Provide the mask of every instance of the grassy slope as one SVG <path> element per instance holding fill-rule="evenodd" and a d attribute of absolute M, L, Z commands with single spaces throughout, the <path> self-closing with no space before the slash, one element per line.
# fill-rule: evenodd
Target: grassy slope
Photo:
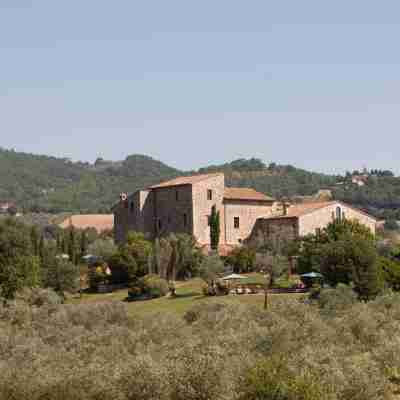
<path fill-rule="evenodd" d="M 177 298 L 163 298 L 154 300 L 130 302 L 126 303 L 128 308 L 129 315 L 133 317 L 138 315 L 140 316 L 158 313 L 171 312 L 181 315 L 197 304 L 222 303 L 242 303 L 255 305 L 262 308 L 264 305 L 264 295 L 249 295 L 214 297 L 207 297 L 203 296 L 201 288 L 204 283 L 199 279 L 194 279 L 187 282 L 177 284 Z M 74 303 L 85 303 L 111 301 L 123 301 L 127 296 L 127 290 L 121 290 L 110 294 L 84 294 L 82 299 L 75 299 L 71 301 Z M 289 296 L 292 298 L 300 295 L 292 294 L 290 295 L 269 295 L 270 304 Z M 243 280 L 243 283 L 250 282 L 263 283 L 263 276 L 254 274 L 249 277 L 249 280 Z"/>

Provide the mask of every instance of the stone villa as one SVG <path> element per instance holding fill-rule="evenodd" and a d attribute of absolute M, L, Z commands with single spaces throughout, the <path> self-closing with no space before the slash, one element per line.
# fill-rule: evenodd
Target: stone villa
<path fill-rule="evenodd" d="M 131 194 L 121 194 L 121 201 L 113 207 L 115 239 L 119 243 L 124 242 L 128 231 L 137 231 L 145 233 L 151 239 L 171 233 L 185 233 L 193 235 L 201 246 L 208 247 L 210 242 L 209 219 L 213 205 L 220 213 L 221 229 L 220 248 L 231 248 L 245 241 L 260 240 L 268 241 L 273 236 L 292 238 L 312 233 L 325 227 L 335 218 L 344 218 L 357 219 L 375 232 L 376 219 L 352 207 L 336 201 L 332 201 L 297 204 L 292 206 L 278 202 L 274 199 L 249 188 L 226 188 L 224 173 L 180 177 Z"/>

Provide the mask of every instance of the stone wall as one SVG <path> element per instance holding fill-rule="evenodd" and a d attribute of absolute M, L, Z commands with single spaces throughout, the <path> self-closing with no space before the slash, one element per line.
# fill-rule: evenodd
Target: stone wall
<path fill-rule="evenodd" d="M 292 218 L 267 218 L 269 219 L 262 218 L 258 219 L 255 224 L 250 236 L 246 242 L 249 246 L 254 247 L 274 246 L 275 247 L 281 245 L 285 242 L 291 241 L 297 239 L 299 232 L 298 219 L 294 217 Z"/>
<path fill-rule="evenodd" d="M 220 243 L 225 244 L 225 231 L 224 227 L 225 223 L 223 200 L 225 188 L 225 182 L 224 175 L 222 174 L 197 183 L 193 185 L 193 215 L 194 225 L 193 234 L 200 244 L 210 244 L 210 228 L 208 224 L 208 218 L 211 214 L 212 205 L 216 205 L 216 209 L 220 212 L 220 218 L 221 230 Z M 212 200 L 208 200 L 207 194 L 208 190 L 212 190 Z"/>
<path fill-rule="evenodd" d="M 274 213 L 274 204 L 271 200 L 266 202 L 256 201 L 230 200 L 224 200 L 225 226 L 225 232 L 226 244 L 233 245 L 238 245 L 249 237 L 257 220 L 260 218 L 271 217 Z M 239 228 L 235 228 L 234 221 L 237 216 L 239 219 Z"/>
<path fill-rule="evenodd" d="M 114 233 L 115 241 L 118 245 L 124 242 L 128 231 L 128 203 L 123 203 L 121 202 L 115 206 L 113 210 L 114 214 Z"/>
<path fill-rule="evenodd" d="M 114 208 L 115 228 L 114 226 L 115 239 L 117 243 L 123 243 L 126 239 L 128 232 L 132 231 L 145 233 L 144 234 L 151 239 L 154 235 L 154 222 L 153 209 L 154 211 L 153 195 L 151 191 L 137 191 L 128 197 L 127 202 L 121 202 Z"/>
<path fill-rule="evenodd" d="M 192 190 L 192 185 L 183 185 L 181 186 L 160 188 L 154 189 L 152 193 L 153 197 L 153 210 L 155 231 L 156 235 L 167 235 L 170 233 L 182 233 L 193 234 L 193 213 Z"/>
<path fill-rule="evenodd" d="M 299 232 L 300 236 L 305 236 L 309 234 L 315 234 L 317 229 L 323 229 L 336 218 L 337 209 L 340 208 L 342 216 L 350 220 L 356 220 L 369 228 L 374 235 L 376 231 L 376 220 L 366 214 L 346 205 L 345 203 L 337 202 L 323 208 L 299 217 Z"/>

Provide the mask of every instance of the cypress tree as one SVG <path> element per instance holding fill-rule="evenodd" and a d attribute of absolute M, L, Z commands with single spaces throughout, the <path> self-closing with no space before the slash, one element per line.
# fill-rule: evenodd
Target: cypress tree
<path fill-rule="evenodd" d="M 81 235 L 80 252 L 80 256 L 82 257 L 86 254 L 87 250 L 87 236 L 86 231 L 83 231 Z"/>
<path fill-rule="evenodd" d="M 216 210 L 216 206 L 214 205 L 211 210 L 210 225 L 210 239 L 211 249 L 213 250 L 217 250 L 219 245 L 220 237 L 220 212 Z"/>
<path fill-rule="evenodd" d="M 39 247 L 38 254 L 42 262 L 43 262 L 45 255 L 45 244 L 44 237 L 45 236 L 41 235 L 39 243 Z"/>
<path fill-rule="evenodd" d="M 71 228 L 69 236 L 68 247 L 68 254 L 70 258 L 70 261 L 75 264 L 77 263 L 76 251 L 75 232 L 73 228 Z"/>
<path fill-rule="evenodd" d="M 58 252 L 62 252 L 62 240 L 60 232 L 57 232 L 56 239 L 56 248 Z"/>

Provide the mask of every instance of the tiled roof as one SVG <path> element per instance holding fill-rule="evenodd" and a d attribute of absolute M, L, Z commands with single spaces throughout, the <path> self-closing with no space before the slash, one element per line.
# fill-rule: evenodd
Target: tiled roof
<path fill-rule="evenodd" d="M 169 187 L 187 185 L 192 185 L 202 181 L 205 180 L 213 178 L 217 176 L 224 175 L 221 173 L 216 173 L 212 174 L 208 174 L 189 176 L 178 177 L 178 178 L 155 185 L 150 187 L 150 189 L 153 189 Z"/>
<path fill-rule="evenodd" d="M 373 220 L 377 220 L 374 217 L 363 211 L 359 209 L 346 204 L 339 201 L 327 201 L 323 202 L 311 202 L 299 204 L 291 205 L 293 206 L 288 207 L 286 215 L 278 216 L 274 217 L 270 217 L 271 219 L 288 218 L 296 218 L 313 212 L 320 209 L 336 204 L 345 206 L 354 210 L 368 217 Z"/>
<path fill-rule="evenodd" d="M 225 188 L 224 199 L 229 200 L 242 200 L 265 201 L 274 201 L 274 199 L 265 195 L 265 194 L 256 191 L 256 190 L 249 188 Z"/>
<path fill-rule="evenodd" d="M 82 229 L 93 228 L 100 232 L 107 230 L 113 229 L 114 225 L 114 215 L 110 214 L 93 214 L 91 215 L 74 215 L 70 217 L 63 221 L 60 225 L 61 228 L 68 228 L 72 226 L 77 229 Z"/>
<path fill-rule="evenodd" d="M 309 213 L 326 207 L 336 203 L 337 202 L 331 201 L 325 202 L 312 202 L 300 204 L 293 205 L 289 207 L 288 208 L 287 215 L 283 216 L 284 217 L 299 217 L 301 216 Z"/>

